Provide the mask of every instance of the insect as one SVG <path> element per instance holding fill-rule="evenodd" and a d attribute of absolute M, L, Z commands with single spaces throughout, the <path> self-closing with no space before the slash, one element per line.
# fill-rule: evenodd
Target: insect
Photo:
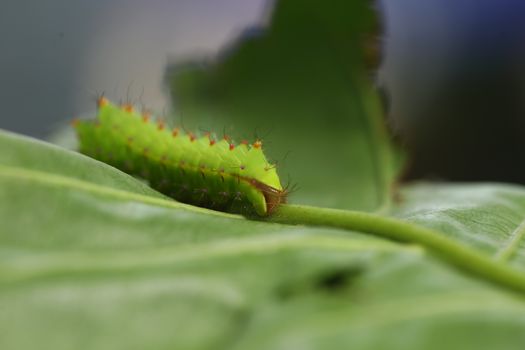
<path fill-rule="evenodd" d="M 102 97 L 98 99 L 98 116 L 92 120 L 74 120 L 73 125 L 76 130 L 79 141 L 79 151 L 87 155 L 104 162 L 132 175 L 140 177 L 148 181 L 151 187 L 179 201 L 195 205 L 223 211 L 264 216 L 270 215 L 281 203 L 285 203 L 288 192 L 282 186 L 275 166 L 269 163 L 262 150 L 262 142 L 258 140 L 251 144 L 244 142 L 235 145 L 227 135 L 219 140 L 208 133 L 200 137 L 177 128 L 171 129 L 161 120 L 153 121 L 149 113 L 137 113 L 131 104 L 115 105 L 106 98 Z"/>

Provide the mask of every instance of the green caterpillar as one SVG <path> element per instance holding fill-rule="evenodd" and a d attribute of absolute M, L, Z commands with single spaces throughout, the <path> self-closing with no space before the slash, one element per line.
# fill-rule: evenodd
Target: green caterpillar
<path fill-rule="evenodd" d="M 272 213 L 280 203 L 286 203 L 287 190 L 282 187 L 275 167 L 268 162 L 262 150 L 262 143 L 258 140 L 250 145 L 246 142 L 236 145 L 226 137 L 218 141 L 209 134 L 198 138 L 192 132 L 183 132 L 176 128 L 172 130 L 167 129 L 162 121 L 151 123 L 149 115 L 136 113 L 131 105 L 117 106 L 101 96 L 98 101 L 98 114 L 95 120 L 75 120 L 73 124 L 79 137 L 80 152 L 111 165 L 123 171 L 147 180 L 153 188 L 179 201 L 217 210 L 250 215 L 254 213 L 260 216 L 266 216 Z"/>

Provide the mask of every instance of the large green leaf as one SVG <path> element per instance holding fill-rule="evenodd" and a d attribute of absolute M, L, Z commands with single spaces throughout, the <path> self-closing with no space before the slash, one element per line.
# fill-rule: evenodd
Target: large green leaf
<path fill-rule="evenodd" d="M 525 339 L 525 303 L 523 297 L 457 271 L 427 254 L 424 247 L 400 244 L 358 233 L 332 229 L 297 227 L 248 220 L 176 203 L 149 189 L 143 183 L 108 166 L 78 154 L 37 141 L 1 132 L 0 137 L 0 295 L 0 348 L 5 349 L 69 349 L 73 348 L 124 349 L 164 348 L 177 349 L 472 349 L 521 349 Z M 525 204 L 525 189 L 486 185 L 483 198 L 464 187 L 447 189 L 449 200 L 430 191 L 426 202 L 423 187 L 407 191 L 404 205 L 398 213 L 428 225 L 436 224 L 428 215 L 435 208 L 457 210 L 467 202 L 474 213 L 484 207 L 506 203 L 508 209 L 485 213 L 485 222 L 509 220 L 508 230 L 495 233 L 505 241 L 516 224 L 516 213 L 508 210 Z M 458 225 L 454 235 L 463 238 L 471 235 L 467 209 L 455 218 Z M 478 233 L 484 237 L 495 232 L 487 229 Z M 463 202 L 453 199 L 457 190 Z"/>
<path fill-rule="evenodd" d="M 366 210 L 378 210 L 389 204 L 391 186 L 395 175 L 390 142 L 384 129 L 381 106 L 365 65 L 365 48 L 377 26 L 377 18 L 369 0 L 355 1 L 341 0 L 331 1 L 329 6 L 322 6 L 315 0 L 288 0 L 277 2 L 269 25 L 263 31 L 257 30 L 247 31 L 240 42 L 226 50 L 213 63 L 176 63 L 167 73 L 176 107 L 180 110 L 185 127 L 218 130 L 249 139 L 256 133 L 266 139 L 265 148 L 271 156 L 278 160 L 281 175 L 290 177 L 301 188 L 290 200 L 301 203 Z"/>

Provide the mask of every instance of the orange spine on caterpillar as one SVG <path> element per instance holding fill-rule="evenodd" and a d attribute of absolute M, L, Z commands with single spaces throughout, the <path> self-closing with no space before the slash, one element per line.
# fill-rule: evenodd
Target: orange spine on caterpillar
<path fill-rule="evenodd" d="M 218 210 L 236 213 L 255 214 L 262 216 L 270 215 L 281 203 L 285 203 L 288 192 L 282 186 L 275 166 L 268 162 L 263 152 L 261 139 L 251 144 L 245 141 L 235 144 L 228 136 L 218 139 L 208 133 L 198 138 L 194 133 L 182 131 L 178 128 L 169 129 L 162 119 L 152 123 L 150 113 L 137 113 L 131 104 L 117 106 L 102 96 L 98 101 L 98 111 L 97 118 L 93 120 L 76 120 L 72 123 L 78 135 L 81 152 L 118 168 L 130 174 L 144 178 L 155 189 L 179 201 Z"/>

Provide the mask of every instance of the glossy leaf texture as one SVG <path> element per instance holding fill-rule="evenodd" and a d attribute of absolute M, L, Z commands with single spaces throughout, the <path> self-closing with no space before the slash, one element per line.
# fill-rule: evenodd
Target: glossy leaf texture
<path fill-rule="evenodd" d="M 212 212 L 174 202 L 151 190 L 141 182 L 108 166 L 76 153 L 41 142 L 7 133 L 0 133 L 0 267 L 0 347 L 7 349 L 59 349 L 82 348 L 113 349 L 348 349 L 520 349 L 525 339 L 525 297 L 459 272 L 428 254 L 424 247 L 400 244 L 355 232 L 250 221 L 237 216 Z M 506 243 L 519 223 L 519 213 L 525 204 L 525 190 L 520 187 L 485 184 L 481 193 L 468 186 L 440 187 L 441 198 L 434 190 L 421 186 L 403 190 L 405 201 L 396 213 L 425 225 L 442 227 L 448 219 L 455 230 L 444 230 L 473 248 L 496 252 L 469 239 L 477 231 L 477 241 Z M 476 217 L 483 211 L 484 230 L 476 229 Z M 451 221 L 444 214 L 457 213 Z M 524 252 L 520 245 L 516 256 Z"/>
<path fill-rule="evenodd" d="M 508 262 L 519 268 L 525 268 L 525 199 L 522 186 L 507 184 L 425 184 L 421 183 L 406 187 L 403 191 L 403 202 L 394 210 L 394 214 L 415 223 L 444 232 L 448 235 L 499 260 Z"/>

